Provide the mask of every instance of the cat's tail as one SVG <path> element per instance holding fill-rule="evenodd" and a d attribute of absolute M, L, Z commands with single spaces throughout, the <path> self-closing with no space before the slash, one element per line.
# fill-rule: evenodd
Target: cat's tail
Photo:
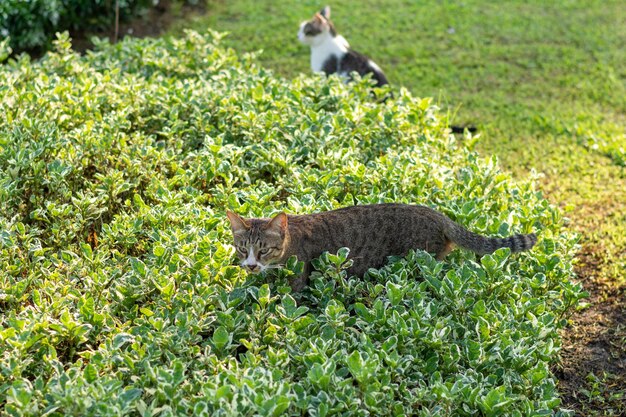
<path fill-rule="evenodd" d="M 490 238 L 472 232 L 459 225 L 451 220 L 446 223 L 444 231 L 446 238 L 463 248 L 468 249 L 480 255 L 489 254 L 500 248 L 509 247 L 513 253 L 531 249 L 537 241 L 537 237 L 534 233 L 530 234 L 518 234 L 504 238 Z"/>

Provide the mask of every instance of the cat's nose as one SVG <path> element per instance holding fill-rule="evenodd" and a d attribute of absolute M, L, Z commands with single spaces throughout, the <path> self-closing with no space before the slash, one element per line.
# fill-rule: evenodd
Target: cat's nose
<path fill-rule="evenodd" d="M 255 273 L 260 271 L 261 269 L 259 265 L 255 264 L 248 264 L 244 266 L 251 272 Z"/>

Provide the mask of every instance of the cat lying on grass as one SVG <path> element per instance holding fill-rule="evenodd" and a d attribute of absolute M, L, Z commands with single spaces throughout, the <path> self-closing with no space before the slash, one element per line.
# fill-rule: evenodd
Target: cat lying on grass
<path fill-rule="evenodd" d="M 311 269 L 311 260 L 317 258 L 325 251 L 336 252 L 342 247 L 349 247 L 353 264 L 348 272 L 361 277 L 369 268 L 381 268 L 388 256 L 404 256 L 411 250 L 421 249 L 434 254 L 440 261 L 457 245 L 481 255 L 491 253 L 500 248 L 507 247 L 514 253 L 532 248 L 537 241 L 536 234 L 516 235 L 505 238 L 488 238 L 469 231 L 439 212 L 424 206 L 401 204 L 377 204 L 355 206 L 307 215 L 290 215 L 280 213 L 271 219 L 245 219 L 230 211 L 226 212 L 232 228 L 235 247 L 242 266 L 255 273 L 284 264 L 288 258 L 294 255 L 306 264 L 303 274 L 291 283 L 293 291 L 301 291 L 306 285 Z"/>

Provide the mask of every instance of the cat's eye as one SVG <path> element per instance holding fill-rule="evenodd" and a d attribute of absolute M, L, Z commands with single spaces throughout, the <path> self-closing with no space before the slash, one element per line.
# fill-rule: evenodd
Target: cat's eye
<path fill-rule="evenodd" d="M 265 255 L 269 253 L 270 249 L 263 249 L 259 251 L 259 253 L 261 256 Z"/>
<path fill-rule="evenodd" d="M 247 250 L 243 247 L 237 247 L 237 250 L 245 256 L 247 256 Z"/>

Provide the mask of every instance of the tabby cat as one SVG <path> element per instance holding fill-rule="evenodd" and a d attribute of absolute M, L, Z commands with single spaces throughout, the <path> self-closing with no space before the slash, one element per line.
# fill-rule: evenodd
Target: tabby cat
<path fill-rule="evenodd" d="M 383 266 L 387 257 L 393 255 L 404 256 L 412 249 L 421 249 L 435 254 L 438 260 L 442 260 L 453 248 L 455 244 L 481 255 L 491 253 L 500 248 L 507 247 L 516 252 L 531 249 L 537 240 L 536 234 L 516 235 L 505 238 L 488 238 L 469 231 L 442 214 L 425 206 L 401 204 L 377 204 L 355 206 L 307 215 L 290 215 L 280 213 L 271 219 L 243 218 L 231 211 L 227 211 L 233 234 L 235 247 L 242 266 L 255 273 L 284 264 L 290 256 L 296 255 L 299 261 L 305 261 L 305 272 L 290 284 L 294 291 L 299 291 L 306 285 L 311 268 L 310 260 L 320 256 L 324 251 L 335 252 L 343 246 L 351 249 L 349 257 L 354 262 L 348 273 L 361 276 L 370 268 L 379 268 Z"/>
<path fill-rule="evenodd" d="M 311 67 L 314 72 L 323 72 L 327 75 L 336 74 L 349 78 L 351 72 L 355 71 L 362 76 L 371 73 L 378 87 L 389 83 L 379 66 L 367 57 L 351 49 L 348 43 L 342 36 L 338 34 L 333 24 L 330 20 L 330 7 L 326 6 L 310 20 L 301 23 L 298 34 L 298 38 L 302 43 L 311 46 Z"/>

